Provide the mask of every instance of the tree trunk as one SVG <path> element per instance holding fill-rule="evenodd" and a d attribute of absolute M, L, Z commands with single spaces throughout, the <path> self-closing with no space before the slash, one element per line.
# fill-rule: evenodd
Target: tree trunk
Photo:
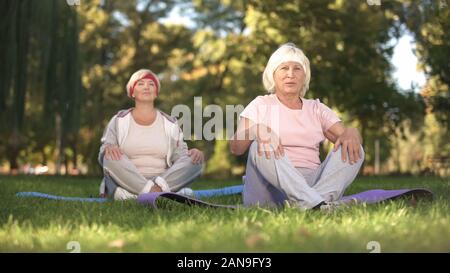
<path fill-rule="evenodd" d="M 56 139 L 55 148 L 55 159 L 56 157 L 55 166 L 55 170 L 57 175 L 60 175 L 61 173 L 62 154 L 62 132 L 61 117 L 59 113 L 56 113 L 55 118 L 55 128 L 56 136 L 55 134 Z"/>
<path fill-rule="evenodd" d="M 10 166 L 10 174 L 15 174 L 17 173 L 19 168 L 17 160 L 19 153 L 19 134 L 18 129 L 14 128 L 11 134 L 8 145 L 9 147 L 7 154 L 8 154 L 8 159 Z"/>
<path fill-rule="evenodd" d="M 9 143 L 9 159 L 11 171 L 17 170 L 19 168 L 17 160 L 23 141 L 23 137 L 22 132 L 25 108 L 25 100 L 27 84 L 27 71 L 28 65 L 27 61 L 29 44 L 29 19 L 31 15 L 30 3 L 27 1 L 21 1 L 17 8 L 17 12 L 15 32 L 15 39 L 12 45 L 15 50 L 16 57 L 15 72 L 15 79 L 13 96 L 12 117 L 12 131 Z"/>
<path fill-rule="evenodd" d="M 76 144 L 77 143 L 76 138 L 72 145 L 73 155 L 72 159 L 74 171 L 75 169 L 78 174 L 77 156 L 78 156 Z"/>

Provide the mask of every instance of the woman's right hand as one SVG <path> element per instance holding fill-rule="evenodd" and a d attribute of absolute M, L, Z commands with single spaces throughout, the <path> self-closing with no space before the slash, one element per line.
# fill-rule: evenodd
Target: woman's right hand
<path fill-rule="evenodd" d="M 123 152 L 117 145 L 114 145 L 110 144 L 105 147 L 105 159 L 112 160 L 120 160 L 121 156 L 122 156 Z"/>
<path fill-rule="evenodd" d="M 258 124 L 257 127 L 256 139 L 258 146 L 258 156 L 262 156 L 264 152 L 267 159 L 270 159 L 270 152 L 274 151 L 275 158 L 278 159 L 284 155 L 284 150 L 280 139 L 276 133 L 269 127 L 265 126 L 261 124 Z"/>

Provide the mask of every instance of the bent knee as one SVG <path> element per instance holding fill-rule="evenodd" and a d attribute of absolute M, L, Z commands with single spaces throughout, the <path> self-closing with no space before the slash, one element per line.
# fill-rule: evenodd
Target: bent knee
<path fill-rule="evenodd" d="M 362 145 L 360 145 L 360 150 L 361 160 L 364 160 L 365 158 L 365 153 L 364 149 Z"/>
<path fill-rule="evenodd" d="M 121 158 L 121 160 L 106 159 L 106 157 L 103 162 L 103 167 L 106 169 L 111 170 L 115 170 L 121 167 L 123 163 Z"/>
<path fill-rule="evenodd" d="M 360 145 L 360 149 L 359 154 L 360 155 L 359 159 L 356 161 L 360 162 L 364 161 L 365 157 L 365 153 L 364 149 L 362 145 Z M 332 152 L 339 156 L 342 154 L 342 145 L 334 152 Z M 349 158 L 350 158 L 350 156 L 347 150 L 346 157 Z"/>
<path fill-rule="evenodd" d="M 203 163 L 196 164 L 192 163 L 190 167 L 195 174 L 196 172 L 199 176 L 203 171 L 206 164 L 204 163 L 206 162 L 201 162 Z"/>
<path fill-rule="evenodd" d="M 190 171 L 191 172 L 202 172 L 206 163 L 205 161 L 197 164 L 193 162 L 190 156 L 186 155 L 181 157 L 176 161 L 177 165 L 177 168 L 186 169 Z"/>
<path fill-rule="evenodd" d="M 250 146 L 249 149 L 249 155 L 252 154 L 252 155 L 257 153 L 258 149 L 258 146 L 257 141 L 253 141 Z"/>

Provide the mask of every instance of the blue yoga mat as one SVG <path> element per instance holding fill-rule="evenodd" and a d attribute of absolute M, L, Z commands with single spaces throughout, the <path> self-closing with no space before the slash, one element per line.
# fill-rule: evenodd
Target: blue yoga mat
<path fill-rule="evenodd" d="M 96 202 L 101 203 L 105 202 L 109 200 L 108 198 L 92 198 L 72 197 L 68 197 L 53 195 L 37 192 L 20 192 L 15 195 L 18 197 L 34 197 L 53 200 L 69 201 L 88 202 Z"/>
<path fill-rule="evenodd" d="M 15 195 L 18 197 L 31 197 L 47 199 L 52 200 L 69 201 L 88 202 L 93 202 L 102 203 L 111 199 L 107 198 L 93 198 L 73 197 L 69 197 L 53 195 L 44 193 L 36 192 L 20 192 Z M 193 191 L 195 198 L 205 198 L 217 196 L 232 195 L 241 193 L 243 189 L 243 185 L 236 185 L 238 186 L 233 186 L 216 189 L 198 190 Z"/>
<path fill-rule="evenodd" d="M 233 186 L 216 189 L 199 190 L 195 190 L 193 195 L 197 198 L 205 198 L 218 196 L 231 195 L 238 194 L 242 193 L 243 189 L 243 185 L 236 185 L 238 186 Z"/>

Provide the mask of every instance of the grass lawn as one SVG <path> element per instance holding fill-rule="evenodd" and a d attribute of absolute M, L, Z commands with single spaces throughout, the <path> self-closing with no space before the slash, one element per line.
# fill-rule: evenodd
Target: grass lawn
<path fill-rule="evenodd" d="M 414 206 L 403 200 L 371 205 L 362 205 L 342 210 L 332 214 L 315 211 L 303 211 L 293 208 L 286 208 L 270 210 L 259 208 L 231 210 L 189 207 L 171 202 L 163 202 L 161 210 L 154 210 L 131 201 L 123 202 L 91 203 L 69 202 L 15 197 L 16 193 L 22 191 L 36 191 L 65 196 L 97 197 L 99 178 L 50 177 L 40 176 L 34 177 L 20 176 L 16 177 L 0 176 L 0 252 L 68 252 L 69 241 L 78 241 L 82 252 L 368 252 L 368 242 L 375 241 L 379 243 L 381 252 L 450 252 L 450 179 L 411 177 L 382 177 L 378 178 L 366 177 L 358 178 L 348 190 L 346 194 L 377 188 L 389 189 L 412 188 L 417 187 L 431 189 L 435 194 L 435 200 L 431 202 L 419 202 Z M 240 181 L 203 181 L 192 184 L 194 189 L 215 188 L 239 184 Z M 230 204 L 241 203 L 241 196 L 214 197 L 206 201 Z"/>

